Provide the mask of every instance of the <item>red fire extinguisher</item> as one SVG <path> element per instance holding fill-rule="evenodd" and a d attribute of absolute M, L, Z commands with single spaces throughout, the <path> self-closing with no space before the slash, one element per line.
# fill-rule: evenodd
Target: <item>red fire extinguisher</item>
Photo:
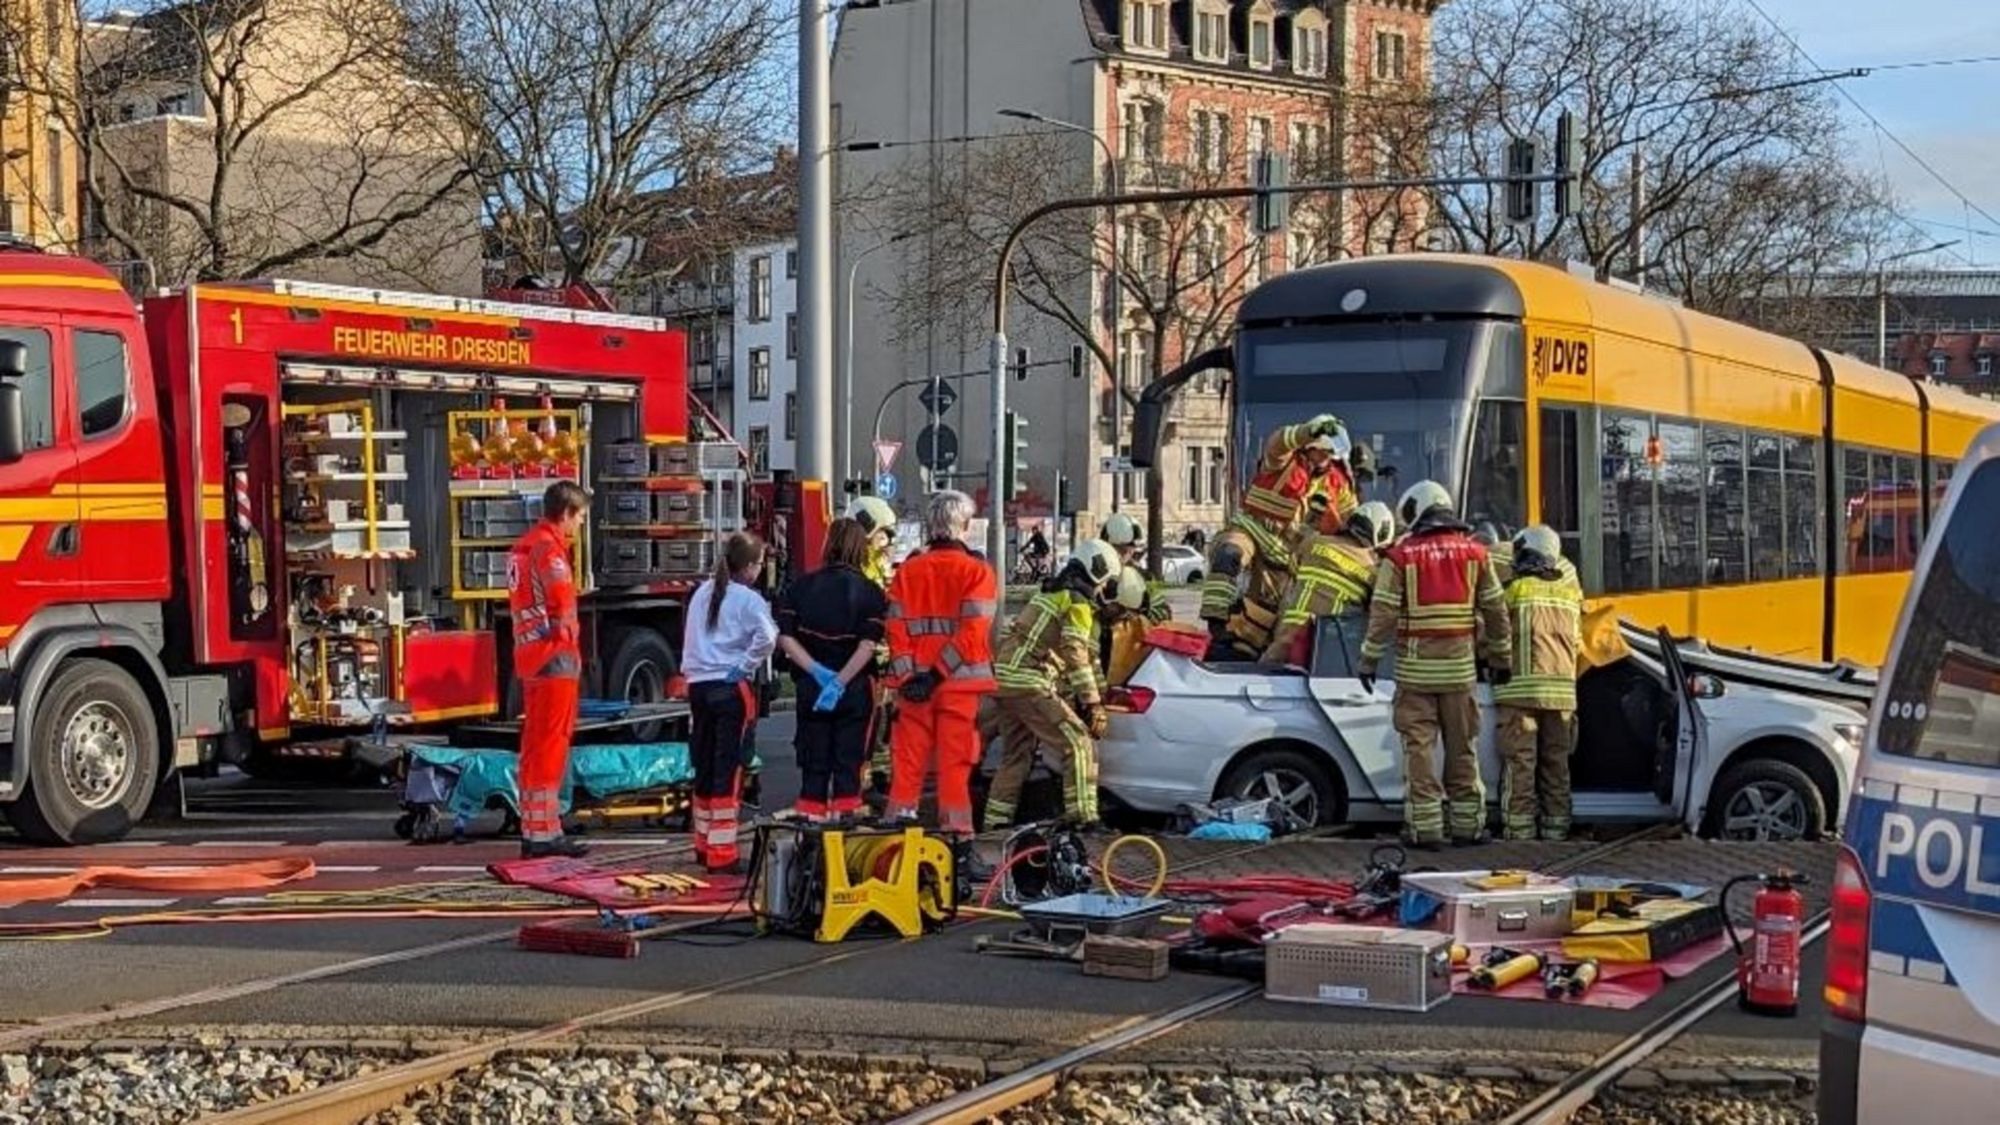
<path fill-rule="evenodd" d="M 1805 912 L 1803 897 L 1796 888 L 1807 881 L 1804 876 L 1781 870 L 1775 874 L 1742 875 L 1725 883 L 1720 898 L 1722 911 L 1737 958 L 1738 1002 L 1743 1010 L 1759 1014 L 1788 1017 L 1796 1015 L 1799 996 L 1800 951 Z M 1762 884 L 1753 902 L 1750 941 L 1747 948 L 1729 915 L 1729 892 L 1739 884 L 1754 881 Z"/>

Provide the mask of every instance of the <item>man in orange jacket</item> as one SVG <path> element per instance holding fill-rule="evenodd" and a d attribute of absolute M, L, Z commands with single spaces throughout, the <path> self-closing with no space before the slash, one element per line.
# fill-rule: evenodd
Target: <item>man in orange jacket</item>
<path fill-rule="evenodd" d="M 927 548 L 904 562 L 891 581 L 886 632 L 891 657 L 890 678 L 898 687 L 899 711 L 892 733 L 891 789 L 886 814 L 890 819 L 915 817 L 931 759 L 936 759 L 939 827 L 943 833 L 965 839 L 973 833 L 970 779 L 985 749 L 976 730 L 979 699 L 995 690 L 990 634 L 998 599 L 997 579 L 991 565 L 968 548 L 964 541 L 975 508 L 970 496 L 949 489 L 930 496 L 926 511 Z"/>
<path fill-rule="evenodd" d="M 542 519 L 513 545 L 508 558 L 509 607 L 513 630 L 513 668 L 523 687 L 525 705 L 518 768 L 523 857 L 582 856 L 588 846 L 563 838 L 560 799 L 577 711 L 582 660 L 577 611 L 577 596 L 570 563 L 571 544 L 582 527 L 589 506 L 589 494 L 574 482 L 560 481 L 545 490 Z"/>

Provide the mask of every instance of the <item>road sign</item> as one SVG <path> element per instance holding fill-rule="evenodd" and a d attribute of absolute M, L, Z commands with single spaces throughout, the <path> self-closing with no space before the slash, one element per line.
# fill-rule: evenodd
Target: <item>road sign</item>
<path fill-rule="evenodd" d="M 900 440 L 882 439 L 874 441 L 873 446 L 877 460 L 879 473 L 886 474 L 892 469 L 903 445 Z"/>
<path fill-rule="evenodd" d="M 916 452 L 921 464 L 934 472 L 950 471 L 956 464 L 958 455 L 958 440 L 955 432 L 949 424 L 939 423 L 934 425 L 927 425 L 919 434 L 916 441 Z"/>
<path fill-rule="evenodd" d="M 886 501 L 893 501 L 897 496 L 899 488 L 898 478 L 892 473 L 885 470 L 875 478 L 874 487 L 875 494 L 880 498 Z"/>
<path fill-rule="evenodd" d="M 951 383 L 935 381 L 926 385 L 919 395 L 919 400 L 932 416 L 941 415 L 953 406 L 959 394 Z"/>
<path fill-rule="evenodd" d="M 1128 472 L 1133 471 L 1134 467 L 1129 456 L 1115 456 L 1105 455 L 1100 457 L 1100 473 Z"/>

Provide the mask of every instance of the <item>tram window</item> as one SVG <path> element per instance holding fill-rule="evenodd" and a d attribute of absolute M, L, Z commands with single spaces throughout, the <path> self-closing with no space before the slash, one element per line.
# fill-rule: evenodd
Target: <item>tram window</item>
<path fill-rule="evenodd" d="M 1946 494 L 1956 463 L 1951 460 L 1933 460 L 1933 484 L 1927 507 L 1928 514 L 1934 517 Z"/>
<path fill-rule="evenodd" d="M 1657 425 L 1661 459 L 1657 467 L 1658 491 L 1659 586 L 1664 589 L 1692 588 L 1703 584 L 1703 480 L 1701 431 L 1695 424 L 1661 421 Z"/>
<path fill-rule="evenodd" d="M 1821 493 L 1819 486 L 1818 446 L 1813 439 L 1787 436 L 1784 440 L 1784 462 L 1787 576 L 1794 578 L 1816 576 L 1821 573 L 1819 556 Z"/>
<path fill-rule="evenodd" d="M 1747 576 L 1747 551 L 1743 433 L 1740 428 L 1710 425 L 1704 431 L 1706 475 L 1705 537 L 1706 551 L 1705 583 L 1711 585 L 1743 582 Z"/>
<path fill-rule="evenodd" d="M 1897 570 L 1914 568 L 1917 553 L 1921 546 L 1924 515 L 1921 502 L 1921 485 L 1916 458 L 1907 456 L 1898 456 L 1895 465 L 1897 477 L 1895 508 L 1897 515 Z"/>
<path fill-rule="evenodd" d="M 1643 591 L 1654 588 L 1655 523 L 1654 472 L 1645 455 L 1651 428 L 1650 420 L 1640 416 L 1605 416 L 1602 430 L 1600 499 L 1604 589 L 1608 593 Z"/>
<path fill-rule="evenodd" d="M 1484 399 L 1479 406 L 1472 448 L 1466 514 L 1471 523 L 1491 522 L 1502 535 L 1509 537 L 1525 525 L 1525 404 L 1519 401 Z"/>
<path fill-rule="evenodd" d="M 1845 557 L 1841 562 L 1842 572 L 1860 574 L 1873 573 L 1876 569 L 1872 527 L 1873 505 L 1871 493 L 1871 456 L 1866 450 L 1847 449 L 1842 452 L 1842 470 L 1841 513 Z"/>
<path fill-rule="evenodd" d="M 1748 433 L 1747 507 L 1750 550 L 1750 581 L 1771 581 L 1785 578 L 1784 475 L 1782 471 L 1782 439 L 1776 435 L 1753 432 Z"/>
<path fill-rule="evenodd" d="M 1540 412 L 1540 441 L 1541 521 L 1561 536 L 1566 554 L 1576 563 L 1581 560 L 1580 474 L 1579 417 L 1574 409 L 1543 407 Z"/>

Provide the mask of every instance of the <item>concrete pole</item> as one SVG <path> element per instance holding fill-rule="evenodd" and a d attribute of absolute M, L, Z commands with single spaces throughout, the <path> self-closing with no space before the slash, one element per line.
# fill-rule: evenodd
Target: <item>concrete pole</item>
<path fill-rule="evenodd" d="M 800 275 L 798 279 L 799 354 L 798 363 L 799 429 L 797 468 L 799 478 L 831 482 L 834 477 L 833 438 L 833 281 L 828 22 L 827 0 L 802 0 L 800 11 L 800 110 L 798 142 Z"/>
<path fill-rule="evenodd" d="M 1877 365 L 1886 369 L 1886 326 L 1887 322 L 1886 305 L 1886 269 L 1878 267 L 1876 278 L 1877 330 Z"/>

